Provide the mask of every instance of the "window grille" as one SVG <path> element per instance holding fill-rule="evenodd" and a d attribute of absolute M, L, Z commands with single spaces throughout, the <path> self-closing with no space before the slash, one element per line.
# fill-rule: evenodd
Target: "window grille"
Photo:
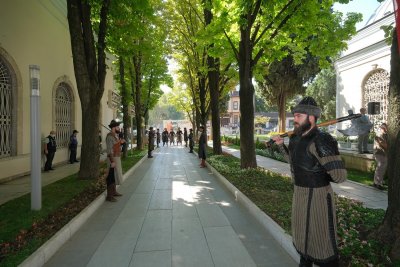
<path fill-rule="evenodd" d="M 370 121 L 374 122 L 374 126 L 375 132 L 378 128 L 382 122 L 387 122 L 388 116 L 388 102 L 389 84 L 390 78 L 388 72 L 382 69 L 378 69 L 371 73 L 367 79 L 364 85 L 362 108 L 363 107 L 367 108 L 367 104 L 370 102 L 380 102 L 380 115 L 369 115 Z"/>
<path fill-rule="evenodd" d="M 13 104 L 13 89 L 12 82 L 10 72 L 5 64 L 0 57 L 0 158 L 8 157 L 12 155 L 12 150 L 13 138 L 15 138 L 15 135 L 13 135 L 13 111 L 14 113 Z"/>
<path fill-rule="evenodd" d="M 70 135 L 72 134 L 72 104 L 73 106 L 70 88 L 66 83 L 60 83 L 56 90 L 55 107 L 56 123 L 55 121 L 56 129 L 56 135 L 57 147 L 68 147 Z"/>

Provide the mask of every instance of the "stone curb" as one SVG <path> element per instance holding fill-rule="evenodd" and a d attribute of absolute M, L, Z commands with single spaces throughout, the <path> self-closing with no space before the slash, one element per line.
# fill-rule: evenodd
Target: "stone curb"
<path fill-rule="evenodd" d="M 295 249 L 292 243 L 292 237 L 285 232 L 275 221 L 266 214 L 258 207 L 245 195 L 233 185 L 213 167 L 207 162 L 206 163 L 207 166 L 211 171 L 218 179 L 234 196 L 236 200 L 246 208 L 250 213 L 265 229 L 269 231 L 274 238 L 289 255 L 299 264 L 300 258 L 298 253 Z"/>
<path fill-rule="evenodd" d="M 104 191 L 92 202 L 69 222 L 53 236 L 40 247 L 32 254 L 19 265 L 21 267 L 38 267 L 42 266 L 69 240 L 80 228 L 101 206 L 104 202 L 106 191 Z M 128 177 L 147 159 L 147 155 L 140 160 L 131 168 L 123 175 L 123 182 Z"/>

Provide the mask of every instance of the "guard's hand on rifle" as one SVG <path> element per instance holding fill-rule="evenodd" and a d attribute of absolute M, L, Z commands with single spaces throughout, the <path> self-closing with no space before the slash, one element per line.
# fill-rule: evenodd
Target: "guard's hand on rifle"
<path fill-rule="evenodd" d="M 274 140 L 277 145 L 282 145 L 284 142 L 284 138 L 283 138 L 278 135 L 274 136 L 270 139 Z"/>
<path fill-rule="evenodd" d="M 124 144 L 126 142 L 124 138 L 123 140 L 121 137 L 120 142 L 122 144 Z"/>

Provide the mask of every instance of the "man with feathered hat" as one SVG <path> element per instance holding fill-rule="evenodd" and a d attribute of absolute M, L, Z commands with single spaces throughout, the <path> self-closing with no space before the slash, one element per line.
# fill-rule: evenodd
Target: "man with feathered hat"
<path fill-rule="evenodd" d="M 120 156 L 121 154 L 121 144 L 125 143 L 124 139 L 119 138 L 120 127 L 119 129 L 120 122 L 112 120 L 109 125 L 110 131 L 107 135 L 106 140 L 106 148 L 108 160 L 109 172 L 106 180 L 107 184 L 107 195 L 106 200 L 113 202 L 117 201 L 114 196 L 123 196 L 116 191 L 116 185 L 122 183 L 122 169 Z"/>

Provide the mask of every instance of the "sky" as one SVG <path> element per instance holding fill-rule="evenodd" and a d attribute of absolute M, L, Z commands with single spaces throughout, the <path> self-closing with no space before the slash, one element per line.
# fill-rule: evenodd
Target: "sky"
<path fill-rule="evenodd" d="M 367 21 L 374 12 L 379 5 L 380 3 L 376 0 L 355 0 L 351 1 L 347 4 L 336 4 L 334 5 L 334 9 L 341 12 L 345 14 L 349 12 L 355 12 L 363 14 L 363 21 L 359 23 L 356 25 L 357 29 L 358 30 L 364 26 Z"/>

